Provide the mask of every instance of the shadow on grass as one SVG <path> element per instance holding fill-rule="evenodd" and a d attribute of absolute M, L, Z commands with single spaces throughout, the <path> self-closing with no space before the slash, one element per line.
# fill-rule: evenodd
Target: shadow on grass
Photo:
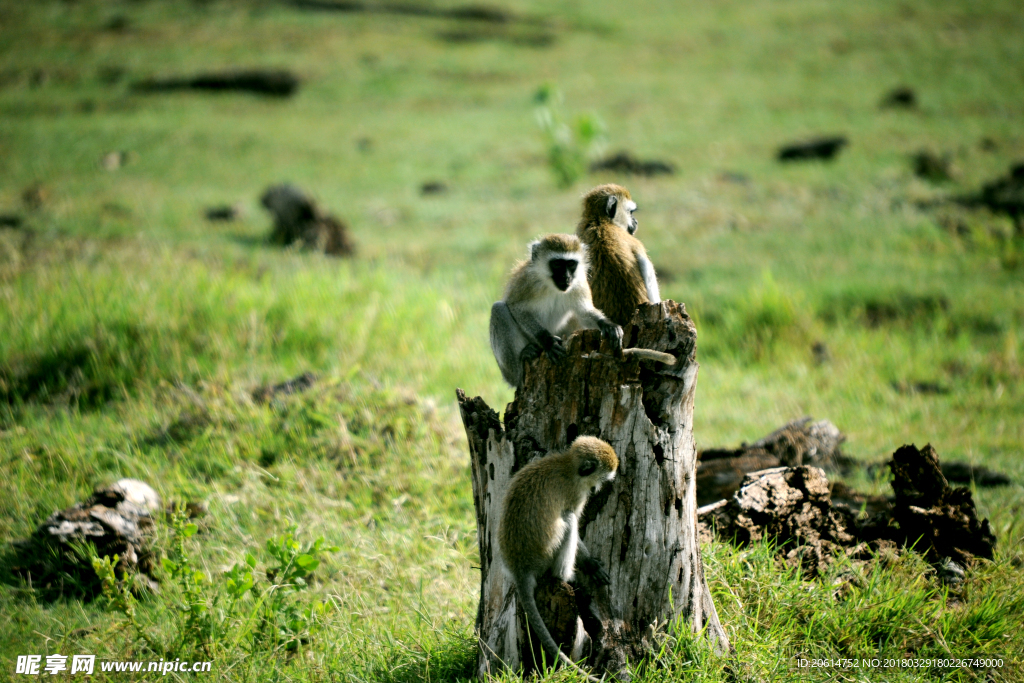
<path fill-rule="evenodd" d="M 0 552 L 0 583 L 16 589 L 15 594 L 19 599 L 34 602 L 50 603 L 63 599 L 76 599 L 89 602 L 102 593 L 102 584 L 91 567 L 90 556 L 96 551 L 87 544 L 63 548 L 33 538 L 8 544 Z"/>

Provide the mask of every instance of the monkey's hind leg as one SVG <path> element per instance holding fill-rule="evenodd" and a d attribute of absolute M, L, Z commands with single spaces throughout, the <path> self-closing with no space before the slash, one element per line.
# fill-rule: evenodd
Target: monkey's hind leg
<path fill-rule="evenodd" d="M 551 658 L 550 665 L 559 662 L 583 675 L 592 683 L 602 683 L 599 679 L 587 673 L 561 651 L 551 635 L 540 614 L 535 601 L 536 578 L 530 574 L 515 581 L 517 596 L 523 607 L 530 628 L 540 639 L 546 655 Z"/>

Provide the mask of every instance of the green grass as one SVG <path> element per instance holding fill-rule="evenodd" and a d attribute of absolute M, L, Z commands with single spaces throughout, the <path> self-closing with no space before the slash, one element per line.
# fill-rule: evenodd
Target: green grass
<path fill-rule="evenodd" d="M 174 657 L 213 660 L 212 681 L 450 681 L 472 674 L 478 575 L 467 449 L 452 397 L 458 386 L 500 408 L 511 399 L 487 347 L 487 314 L 512 264 L 535 234 L 573 229 L 581 193 L 597 182 L 624 181 L 642 208 L 639 233 L 661 274 L 663 296 L 684 302 L 697 321 L 701 369 L 695 413 L 696 439 L 702 448 L 748 442 L 805 413 L 832 420 L 849 436 L 843 450 L 864 461 L 881 460 L 903 443 L 933 443 L 942 457 L 991 466 L 1013 477 L 1014 486 L 974 492 L 998 539 L 995 561 L 974 568 L 961 588 L 945 589 L 915 555 L 855 567 L 840 565 L 809 582 L 778 565 L 765 545 L 743 550 L 714 542 L 703 552 L 719 613 L 736 646 L 736 659 L 724 662 L 688 633 L 671 636 L 637 680 L 986 680 L 1018 680 L 1024 673 L 1024 494 L 1024 247 L 1007 218 L 934 202 L 973 191 L 1024 156 L 1024 18 L 1015 2 L 869 2 L 569 3 L 508 2 L 509 10 L 545 21 L 554 43 L 530 46 L 530 24 L 485 29 L 484 40 L 451 43 L 443 35 L 480 29 L 470 21 L 364 13 L 310 13 L 271 2 L 79 2 L 0 2 L 0 211 L 24 215 L 28 231 L 0 230 L 0 543 L 25 539 L 46 516 L 122 475 L 147 480 L 168 500 L 205 500 L 210 510 L 184 548 L 206 580 L 192 596 L 168 575 L 161 595 L 138 603 L 136 630 L 102 600 L 50 599 L 9 576 L 9 544 L 0 585 L 0 679 L 12 676 L 17 654 L 96 654 L 102 659 L 159 659 L 145 641 L 178 644 Z M 188 637 L 176 608 L 196 597 L 224 606 L 227 570 L 253 554 L 257 587 L 274 561 L 265 544 L 292 529 L 302 545 L 322 536 L 336 547 L 293 600 L 300 609 L 320 604 L 295 651 L 283 640 L 259 639 L 256 596 L 217 617 L 218 638 Z M 534 93 L 547 84 L 562 91 L 566 114 L 595 114 L 607 127 L 608 148 L 671 161 L 679 173 L 647 180 L 596 173 L 559 190 L 534 113 Z M 283 179 L 298 183 L 350 224 L 360 254 L 348 262 L 264 245 L 270 221 L 257 204 L 262 189 Z M 305 81 L 297 97 L 279 102 L 245 95 L 135 94 L 132 80 L 234 66 L 290 67 Z M 796 658 L 1004 657 L 1003 670 L 796 669 Z M 852 142 L 833 164 L 778 165 L 776 147 L 794 138 L 837 131 Z M 924 147 L 951 154 L 959 174 L 936 186 L 913 177 L 908 155 Z M 309 370 L 322 380 L 305 394 L 257 404 L 250 392 Z M 901 83 L 915 87 L 922 105 L 912 112 L 877 107 L 885 92 Z M 203 208 L 238 201 L 246 211 L 238 223 L 206 223 Z M 37 211 L 22 207 L 21 190 L 39 181 L 49 197 Z M 124 168 L 106 172 L 99 160 L 112 149 L 130 152 Z M 914 382 L 936 382 L 947 394 L 903 393 Z M 446 194 L 420 196 L 419 185 L 438 179 L 450 188 Z M 174 553 L 169 523 L 160 523 L 159 544 Z M 825 343 L 830 360 L 816 364 L 814 343 Z M 875 492 L 886 486 L 861 476 L 854 483 Z"/>

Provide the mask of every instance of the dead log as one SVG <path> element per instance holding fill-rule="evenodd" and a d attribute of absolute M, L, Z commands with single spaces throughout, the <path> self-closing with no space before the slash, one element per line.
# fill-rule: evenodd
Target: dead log
<path fill-rule="evenodd" d="M 269 238 L 270 243 L 286 246 L 300 242 L 305 248 L 336 256 L 352 256 L 356 249 L 350 237 L 347 225 L 340 219 L 322 210 L 312 198 L 299 189 L 289 184 L 280 184 L 268 188 L 261 197 L 261 203 L 274 217 L 274 226 Z"/>
<path fill-rule="evenodd" d="M 791 467 L 810 466 L 829 468 L 845 465 L 850 461 L 840 453 L 840 446 L 846 438 L 836 426 L 827 420 L 815 421 L 809 416 L 791 422 L 752 444 L 742 444 L 739 449 L 705 449 L 699 453 L 696 473 L 698 505 L 705 506 L 715 501 L 730 498 L 740 487 L 747 473 L 783 466 Z"/>
<path fill-rule="evenodd" d="M 695 465 L 693 414 L 697 372 L 695 328 L 683 305 L 667 301 L 641 306 L 624 330 L 625 346 L 649 348 L 670 353 L 679 359 L 672 367 L 633 358 L 622 360 L 611 357 L 596 331 L 583 331 L 568 339 L 568 357 L 558 364 L 545 355 L 527 365 L 524 385 L 506 410 L 504 421 L 479 397 L 470 399 L 460 390 L 456 390 L 470 447 L 481 564 L 481 594 L 476 626 L 479 638 L 478 674 L 483 679 L 504 669 L 533 671 L 539 659 L 529 646 L 524 627 L 526 621 L 498 557 L 497 531 L 502 501 L 511 476 L 529 461 L 566 447 L 579 435 L 596 435 L 613 445 L 620 460 L 619 476 L 589 501 L 579 531 L 592 553 L 602 561 L 612 579 L 607 588 L 590 585 L 584 576 L 573 587 L 551 580 L 537 589 L 538 607 L 563 651 L 581 659 L 599 675 L 622 673 L 627 661 L 635 662 L 651 651 L 662 628 L 679 626 L 705 632 L 721 651 L 729 650 L 728 638 L 720 623 L 707 585 L 696 534 Z"/>

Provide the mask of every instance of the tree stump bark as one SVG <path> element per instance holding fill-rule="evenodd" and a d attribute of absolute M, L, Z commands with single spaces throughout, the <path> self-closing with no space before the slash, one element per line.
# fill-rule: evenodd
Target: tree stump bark
<path fill-rule="evenodd" d="M 481 397 L 467 398 L 462 390 L 456 390 L 470 447 L 481 564 L 481 595 L 476 624 L 480 648 L 477 673 L 483 678 L 507 668 L 529 672 L 538 666 L 541 650 L 530 646 L 525 627 L 527 622 L 499 558 L 497 534 L 503 498 L 511 476 L 529 461 L 566 447 L 579 435 L 593 435 L 610 442 L 620 459 L 618 477 L 589 500 L 580 523 L 580 536 L 612 576 L 609 587 L 594 586 L 582 575 L 573 587 L 550 578 L 537 588 L 537 604 L 556 642 L 576 660 L 584 656 L 596 673 L 620 674 L 628 661 L 637 661 L 652 650 L 659 632 L 671 625 L 705 631 L 721 652 L 730 649 L 705 580 L 696 530 L 695 447 L 693 432 L 693 412 L 697 373 L 695 328 L 683 305 L 668 301 L 640 306 L 624 333 L 624 346 L 656 349 L 678 357 L 674 366 L 609 355 L 596 331 L 577 332 L 567 342 L 568 358 L 555 364 L 545 355 L 527 365 L 524 383 L 505 412 L 504 425 Z"/>

